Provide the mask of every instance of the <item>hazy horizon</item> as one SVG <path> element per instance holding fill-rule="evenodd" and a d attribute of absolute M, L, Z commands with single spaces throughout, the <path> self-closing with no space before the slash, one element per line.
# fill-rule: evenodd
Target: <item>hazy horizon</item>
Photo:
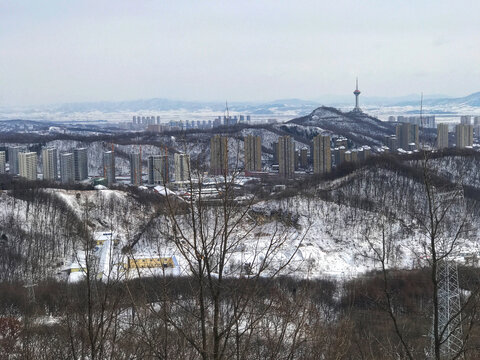
<path fill-rule="evenodd" d="M 55 0 L 47 2 L 0 0 L 0 71 L 3 79 L 0 88 L 0 106 L 22 106 L 160 98 L 202 102 L 230 101 L 235 102 L 265 102 L 277 99 L 301 99 L 309 101 L 321 101 L 322 97 L 342 97 L 351 95 L 358 75 L 362 98 L 410 96 L 414 94 L 445 94 L 449 97 L 461 97 L 478 91 L 480 50 L 475 45 L 480 34 L 477 18 L 480 4 L 462 0 L 454 6 L 448 1 L 424 1 L 407 4 L 398 0 L 383 2 L 371 0 L 361 2 L 346 0 L 331 4 L 310 0 L 278 2 L 272 0 L 231 2 L 213 1 L 199 2 L 180 0 L 175 2 L 133 1 L 99 2 L 87 0 L 78 3 Z"/>

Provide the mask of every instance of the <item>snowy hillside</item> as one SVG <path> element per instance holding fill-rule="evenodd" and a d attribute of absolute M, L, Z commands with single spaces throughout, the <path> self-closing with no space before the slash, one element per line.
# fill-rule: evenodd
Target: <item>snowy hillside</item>
<path fill-rule="evenodd" d="M 427 213 L 425 187 L 415 167 L 385 161 L 367 165 L 343 177 L 309 186 L 298 192 L 274 194 L 254 204 L 232 229 L 231 239 L 243 239 L 230 248 L 226 274 L 234 277 L 246 263 L 253 267 L 259 266 L 263 258 L 271 257 L 267 271 L 274 271 L 289 258 L 293 261 L 281 272 L 299 277 L 352 276 L 375 268 L 376 264 L 372 257 L 372 250 L 381 244 L 382 233 L 388 238 L 389 266 L 407 268 L 421 264 L 423 260 L 426 236 L 421 225 Z M 54 189 L 17 189 L 3 192 L 0 197 L 0 232 L 4 240 L 0 262 L 4 277 L 16 278 L 29 274 L 37 278 L 54 276 L 70 263 L 78 250 L 84 249 L 95 231 L 116 231 L 119 239 L 114 250 L 119 257 L 126 246 L 130 249 L 132 256 L 151 253 L 177 257 L 181 273 L 188 273 L 187 259 L 172 239 L 171 220 L 165 199 L 148 190 L 123 190 L 70 191 Z M 478 213 L 477 200 L 466 193 L 468 204 L 459 199 L 451 206 L 443 230 L 446 241 L 461 219 L 468 223 L 468 229 L 458 241 L 458 254 L 478 253 L 475 240 L 480 234 L 474 220 Z M 205 208 L 205 234 L 211 237 L 222 214 L 216 206 Z M 179 212 L 175 218 L 187 240 L 193 236 L 189 215 Z M 439 165 L 446 164 L 452 169 L 459 168 L 462 157 L 435 160 Z M 272 239 L 288 239 L 272 253 L 268 249 Z M 451 191 L 444 187 L 438 199 L 451 196 Z M 466 175 L 473 176 L 471 183 L 477 185 L 475 172 Z"/>
<path fill-rule="evenodd" d="M 394 134 L 394 129 L 392 125 L 370 116 L 364 113 L 356 113 L 352 112 L 344 113 L 337 109 L 329 107 L 320 107 L 307 116 L 291 120 L 289 123 L 304 126 L 309 126 L 318 127 L 337 135 L 341 135 L 350 139 L 360 144 L 377 145 L 383 144 L 383 136 L 390 135 Z"/>

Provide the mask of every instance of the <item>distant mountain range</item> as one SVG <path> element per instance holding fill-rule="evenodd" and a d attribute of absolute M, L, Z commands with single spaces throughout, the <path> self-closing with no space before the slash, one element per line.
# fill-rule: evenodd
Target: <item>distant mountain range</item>
<path fill-rule="evenodd" d="M 187 113 L 209 113 L 222 114 L 225 109 L 225 102 L 216 102 L 186 101 L 157 98 L 139 100 L 86 102 L 56 104 L 37 106 L 24 106 L 18 107 L 0 106 L 0 119 L 8 119 L 19 118 L 37 120 L 54 120 L 63 118 L 108 119 L 107 114 L 116 114 L 109 117 L 123 116 L 140 112 L 176 112 L 183 111 Z M 230 112 L 256 115 L 281 115 L 293 118 L 309 114 L 315 109 L 321 106 L 332 106 L 346 110 L 354 105 L 354 96 L 353 94 L 338 96 L 323 96 L 319 101 L 296 99 L 284 99 L 262 102 L 228 102 Z M 424 95 L 424 111 L 428 113 L 438 113 L 453 114 L 462 112 L 461 108 L 466 107 L 465 111 L 471 111 L 473 107 L 478 107 L 480 113 L 480 91 L 464 97 L 455 98 L 438 95 Z M 360 106 L 367 112 L 376 108 L 403 107 L 411 107 L 420 108 L 420 95 L 415 94 L 399 97 L 369 97 L 362 94 L 360 98 Z M 406 108 L 403 112 L 408 113 L 414 110 Z M 403 110 L 395 109 L 396 113 Z"/>
<path fill-rule="evenodd" d="M 462 106 L 480 107 L 480 92 L 477 92 L 464 97 L 455 98 L 445 97 L 444 98 L 424 99 L 423 104 L 426 106 L 432 106 L 430 107 L 441 106 L 443 107 L 448 106 Z M 403 106 L 407 106 L 411 105 L 418 106 L 419 102 L 418 99 L 416 102 L 408 101 L 399 102 L 394 105 Z"/>
<path fill-rule="evenodd" d="M 7 107 L 0 110 L 20 110 L 26 112 L 37 112 L 42 111 L 66 113 L 80 113 L 97 111 L 100 112 L 128 112 L 151 111 L 162 111 L 185 110 L 191 112 L 203 111 L 222 112 L 225 110 L 226 106 L 225 102 L 207 102 L 185 101 L 156 98 L 147 99 L 124 101 L 112 101 L 69 103 L 37 106 L 31 106 L 11 108 Z M 234 102 L 228 103 L 229 110 L 254 114 L 272 114 L 277 112 L 298 111 L 302 109 L 309 111 L 321 105 L 317 102 L 297 99 L 284 99 L 267 102 Z"/>

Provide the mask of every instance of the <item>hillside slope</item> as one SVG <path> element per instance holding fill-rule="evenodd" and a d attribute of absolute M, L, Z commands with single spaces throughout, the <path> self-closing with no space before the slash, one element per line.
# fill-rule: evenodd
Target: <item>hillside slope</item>
<path fill-rule="evenodd" d="M 295 124 L 303 126 L 313 126 L 330 131 L 335 134 L 344 136 L 359 144 L 378 145 L 383 145 L 383 136 L 394 134 L 394 126 L 386 122 L 383 122 L 376 118 L 364 113 L 357 113 L 351 112 L 345 113 L 335 108 L 322 106 L 306 116 L 294 119 L 288 122 L 290 124 Z"/>

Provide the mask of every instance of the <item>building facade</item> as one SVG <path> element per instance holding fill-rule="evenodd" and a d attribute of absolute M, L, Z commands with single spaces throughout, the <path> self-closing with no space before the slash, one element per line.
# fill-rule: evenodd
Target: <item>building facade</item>
<path fill-rule="evenodd" d="M 211 138 L 210 147 L 210 174 L 215 175 L 228 175 L 228 138 L 216 135 Z"/>
<path fill-rule="evenodd" d="M 281 136 L 278 140 L 278 146 L 279 168 L 279 176 L 286 178 L 294 178 L 295 162 L 295 150 L 294 143 L 290 136 Z"/>
<path fill-rule="evenodd" d="M 115 183 L 116 179 L 115 178 L 115 156 L 113 151 L 108 151 L 103 153 L 103 174 L 108 186 L 110 186 Z"/>
<path fill-rule="evenodd" d="M 24 178 L 28 180 L 37 180 L 37 154 L 34 152 L 22 152 L 18 154 L 19 171 L 19 175 Z"/>
<path fill-rule="evenodd" d="M 245 171 L 250 172 L 257 172 L 262 170 L 261 144 L 261 137 L 259 136 L 247 135 L 249 136 L 244 137 L 244 153 Z"/>
<path fill-rule="evenodd" d="M 57 148 L 42 148 L 42 160 L 43 180 L 49 180 L 53 181 L 57 180 L 58 176 L 58 167 Z"/>
<path fill-rule="evenodd" d="M 74 153 L 63 153 L 59 155 L 60 161 L 60 179 L 63 184 L 72 183 L 75 181 Z"/>
<path fill-rule="evenodd" d="M 459 124 L 457 124 L 455 129 L 455 133 L 456 147 L 459 148 L 464 148 L 468 146 L 473 146 L 473 125 Z"/>
<path fill-rule="evenodd" d="M 189 181 L 191 172 L 190 169 L 190 156 L 186 154 L 182 153 L 175 153 L 174 155 L 175 177 L 175 181 L 178 182 L 184 182 Z"/>
<path fill-rule="evenodd" d="M 6 155 L 5 151 L 0 151 L 0 174 L 5 174 L 6 172 L 6 165 L 5 167 L 6 161 Z"/>
<path fill-rule="evenodd" d="M 88 178 L 88 167 L 87 148 L 76 148 L 78 149 L 74 149 L 74 161 L 75 179 L 76 181 L 80 181 L 84 180 Z"/>
<path fill-rule="evenodd" d="M 415 124 L 406 123 L 402 123 L 397 125 L 396 130 L 396 137 L 398 142 L 398 146 L 404 150 L 409 150 L 411 144 L 416 148 L 418 148 L 419 142 L 419 126 Z"/>
<path fill-rule="evenodd" d="M 130 183 L 135 186 L 140 186 L 142 183 L 142 163 L 141 154 L 136 152 L 134 153 L 130 153 L 129 157 L 130 159 Z"/>
<path fill-rule="evenodd" d="M 323 174 L 327 173 L 331 171 L 331 157 L 330 136 L 318 135 L 313 139 L 313 152 L 314 174 Z"/>
<path fill-rule="evenodd" d="M 9 172 L 12 175 L 18 175 L 19 173 L 19 153 L 26 152 L 26 148 L 22 146 L 13 146 L 8 148 Z"/>
<path fill-rule="evenodd" d="M 161 185 L 168 183 L 169 179 L 168 163 L 168 159 L 167 155 L 150 155 L 148 158 L 148 184 L 152 185 L 156 185 L 160 184 Z"/>
<path fill-rule="evenodd" d="M 448 124 L 444 123 L 441 123 L 437 125 L 437 141 L 436 145 L 437 149 L 441 149 L 448 148 L 449 143 L 448 138 L 448 133 L 449 135 L 448 128 Z"/>
<path fill-rule="evenodd" d="M 336 148 L 335 147 L 334 152 L 335 166 L 338 166 L 345 162 L 345 154 L 346 150 L 344 146 L 341 146 Z"/>

